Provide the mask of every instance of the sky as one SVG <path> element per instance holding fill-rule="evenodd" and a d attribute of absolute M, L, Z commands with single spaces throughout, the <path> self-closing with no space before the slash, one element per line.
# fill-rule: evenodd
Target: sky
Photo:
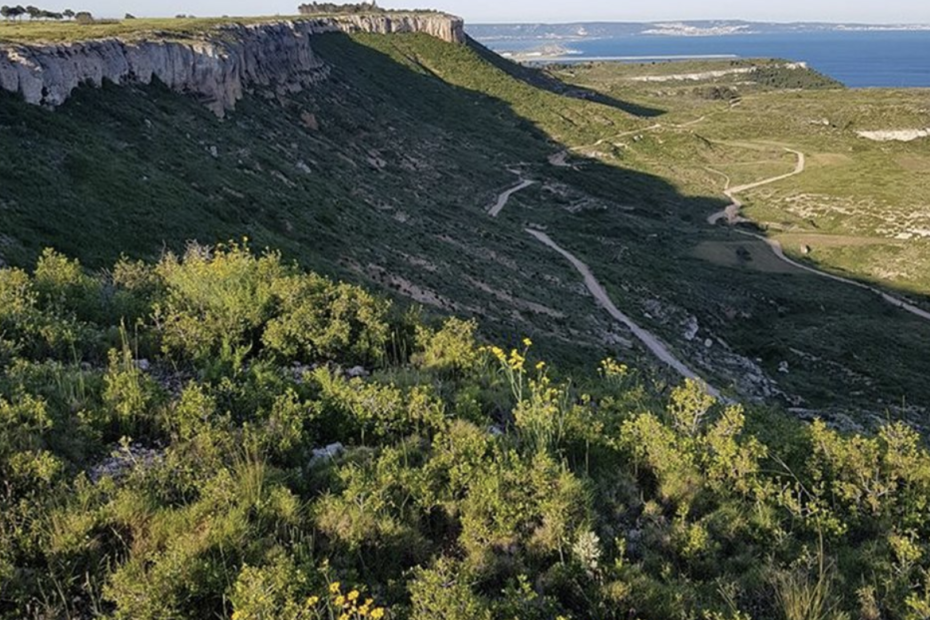
<path fill-rule="evenodd" d="M 386 8 L 407 8 L 419 6 L 444 10 L 461 16 L 472 23 L 525 22 L 627 21 L 689 20 L 700 19 L 738 19 L 785 22 L 796 21 L 859 22 L 874 23 L 930 23 L 930 0 L 779 0 L 775 2 L 720 0 L 666 0 L 647 2 L 632 2 L 616 0 L 383 0 L 379 3 Z M 127 12 L 140 16 L 171 16 L 182 13 L 200 16 L 293 14 L 300 0 L 58 0 L 53 4 L 36 3 L 47 9 L 64 9 L 57 3 L 64 1 L 74 10 L 89 10 L 99 16 L 120 17 Z"/>

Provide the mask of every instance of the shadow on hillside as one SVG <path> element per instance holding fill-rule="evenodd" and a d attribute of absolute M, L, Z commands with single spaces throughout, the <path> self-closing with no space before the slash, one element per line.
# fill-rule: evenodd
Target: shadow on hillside
<path fill-rule="evenodd" d="M 522 65 L 501 56 L 472 38 L 468 36 L 468 45 L 480 56 L 486 61 L 516 79 L 531 85 L 537 88 L 568 97 L 594 102 L 609 106 L 639 117 L 652 118 L 662 116 L 666 111 L 620 100 L 600 92 L 575 85 L 567 84 L 541 69 Z"/>
<path fill-rule="evenodd" d="M 448 82 L 431 70 L 416 71 L 402 64 L 384 52 L 342 34 L 330 34 L 315 44 L 320 55 L 334 66 L 334 75 L 357 88 L 368 88 L 381 102 L 380 109 L 400 109 L 412 115 L 416 122 L 432 125 L 461 139 L 461 145 L 485 146 L 495 156 L 501 171 L 520 162 L 534 162 L 549 176 L 563 180 L 592 195 L 612 202 L 635 203 L 646 216 L 660 219 L 672 214 L 690 218 L 692 214 L 701 214 L 721 209 L 726 203 L 718 197 L 684 197 L 667 181 L 654 175 L 626 168 L 611 166 L 595 160 L 586 160 L 583 174 L 546 164 L 551 155 L 568 147 L 555 139 L 539 126 L 539 122 L 520 116 L 507 101 Z M 490 63 L 497 67 L 501 61 L 518 71 L 526 70 L 482 47 L 498 61 Z M 421 66 L 402 49 L 397 52 L 416 67 Z M 448 71 L 464 69 L 468 66 L 450 64 Z M 480 50 L 476 50 L 481 60 L 489 61 Z M 622 102 L 613 101 L 614 107 L 627 106 Z M 535 87 L 530 80 L 512 76 Z M 561 116 L 562 112 L 557 110 L 553 116 Z M 646 111 L 653 113 L 665 113 L 657 110 Z"/>
<path fill-rule="evenodd" d="M 29 233 L 34 241 L 19 257 L 52 245 L 97 267 L 111 264 L 124 252 L 143 259 L 196 238 L 207 243 L 245 234 L 314 268 L 332 268 L 341 256 L 353 257 L 364 244 L 392 245 L 392 251 L 448 231 L 474 233 L 471 243 L 519 256 L 522 266 L 562 264 L 559 257 L 528 237 L 515 210 L 494 221 L 484 215 L 485 200 L 515 180 L 506 169 L 524 162 L 534 179 L 559 181 L 603 201 L 607 208 L 574 213 L 557 207 L 535 213 L 564 247 L 586 261 L 607 286 L 630 285 L 638 294 L 616 298 L 636 315 L 642 296 L 653 295 L 691 311 L 746 355 L 776 362 L 819 329 L 823 344 L 813 351 L 880 377 L 880 386 L 899 384 L 889 394 L 916 394 L 927 362 L 915 361 L 921 339 L 930 338 L 930 326 L 901 320 L 893 309 L 865 302 L 867 294 L 805 276 L 750 273 L 689 258 L 690 246 L 723 233 L 708 228 L 704 219 L 727 204 L 722 196 L 687 196 L 662 177 L 586 159 L 580 171 L 548 165 L 548 157 L 565 147 L 542 127 L 572 128 L 564 113 L 576 105 L 574 118 L 592 110 L 570 98 L 557 110 L 526 106 L 535 118 L 525 118 L 507 100 L 455 85 L 404 61 L 411 50 L 421 54 L 445 73 L 483 70 L 472 54 L 434 40 L 365 38 L 329 33 L 313 43 L 317 52 L 334 67 L 331 79 L 288 97 L 298 101 L 292 109 L 260 94 L 248 98 L 222 123 L 188 97 L 158 87 L 81 89 L 69 103 L 55 112 L 0 98 L 0 232 L 13 237 Z M 443 155 L 403 171 L 339 160 L 348 143 L 357 153 L 429 144 L 422 152 Z M 334 165 L 283 181 L 266 173 L 284 165 L 290 142 L 299 142 L 293 157 L 337 151 Z M 399 229 L 389 216 L 368 208 L 356 192 L 365 183 L 427 222 Z M 748 319 L 714 319 L 724 312 L 741 310 L 727 299 L 755 305 Z M 320 123 L 311 130 L 300 120 L 304 109 L 312 109 Z M 485 77 L 506 94 L 499 72 L 484 67 Z M 466 275 L 475 262 L 462 253 L 453 259 Z M 906 352 L 886 361 L 888 342 Z M 438 282 L 453 297 L 457 282 Z M 615 260 L 618 245 L 629 248 L 622 261 Z M 359 279 L 362 275 L 341 269 L 337 275 Z M 523 87 L 509 91 L 514 96 L 528 96 Z M 220 158 L 209 154 L 218 143 Z M 797 315 L 780 316 L 783 307 Z"/>
<path fill-rule="evenodd" d="M 587 159 L 579 171 L 547 165 L 548 155 L 565 147 L 544 130 L 538 120 L 525 118 L 507 101 L 449 83 L 434 75 L 408 68 L 385 53 L 344 36 L 328 37 L 322 56 L 335 60 L 336 72 L 357 85 L 368 79 L 381 97 L 409 110 L 419 120 L 456 136 L 464 149 L 477 144 L 487 144 L 501 169 L 522 162 L 533 162 L 536 178 L 558 180 L 616 207 L 569 214 L 554 207 L 551 214 L 535 213 L 564 247 L 589 263 L 609 289 L 612 283 L 639 288 L 644 295 L 654 294 L 699 316 L 701 324 L 717 324 L 715 329 L 744 355 L 765 360 L 771 374 L 777 377 L 779 364 L 793 355 L 791 350 L 805 350 L 843 365 L 857 375 L 875 379 L 874 397 L 908 395 L 914 402 L 930 402 L 930 392 L 922 375 L 930 371 L 930 361 L 921 356 L 914 332 L 930 337 L 930 324 L 900 312 L 874 294 L 808 274 L 774 274 L 701 262 L 690 255 L 694 246 L 709 238 L 718 239 L 728 232 L 709 228 L 705 217 L 728 204 L 722 195 L 686 196 L 663 177 Z M 850 390 L 844 379 L 826 372 L 798 373 L 783 381 L 820 403 L 839 403 Z M 492 223 L 475 209 L 476 225 L 511 237 L 537 261 L 559 260 L 542 249 L 526 243 L 519 216 L 506 216 Z M 633 252 L 619 263 L 604 252 L 619 245 Z M 744 321 L 721 318 L 736 308 L 748 309 Z M 437 73 L 447 75 L 470 66 L 449 64 Z M 888 346 L 898 350 L 894 360 L 888 360 Z M 477 200 L 469 195 L 464 200 L 473 210 Z"/>

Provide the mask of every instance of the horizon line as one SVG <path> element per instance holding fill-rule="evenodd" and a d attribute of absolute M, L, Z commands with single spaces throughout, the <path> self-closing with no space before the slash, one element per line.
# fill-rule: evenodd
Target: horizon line
<path fill-rule="evenodd" d="M 649 24 L 711 22 L 739 22 L 750 24 L 799 25 L 807 24 L 814 25 L 874 26 L 888 27 L 901 26 L 921 26 L 930 28 L 930 22 L 875 22 L 841 21 L 809 20 L 779 21 L 751 20 L 736 18 L 703 18 L 699 19 L 664 19 L 631 21 L 613 20 L 600 20 L 596 19 L 569 21 L 493 21 L 470 21 L 472 25 L 488 26 L 501 25 L 532 25 L 567 26 L 597 24 L 630 24 L 634 25 Z"/>

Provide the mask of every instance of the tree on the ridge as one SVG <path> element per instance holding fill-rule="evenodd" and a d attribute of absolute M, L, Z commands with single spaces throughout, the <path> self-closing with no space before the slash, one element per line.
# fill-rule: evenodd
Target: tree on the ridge
<path fill-rule="evenodd" d="M 41 15 L 41 10 L 35 6 L 29 5 L 25 9 L 29 16 L 30 20 L 34 20 Z"/>
<path fill-rule="evenodd" d="M 62 14 L 65 18 L 69 19 L 73 19 L 75 17 L 75 13 L 72 9 L 68 8 L 70 9 L 65 9 Z"/>

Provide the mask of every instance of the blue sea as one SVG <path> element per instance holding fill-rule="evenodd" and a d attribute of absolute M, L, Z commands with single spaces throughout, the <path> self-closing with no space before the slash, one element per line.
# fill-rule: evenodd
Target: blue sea
<path fill-rule="evenodd" d="M 746 58 L 781 58 L 809 63 L 811 67 L 836 79 L 851 87 L 930 87 L 930 31 L 879 31 L 845 32 L 826 31 L 819 32 L 693 37 L 635 36 L 607 39 L 553 40 L 504 40 L 485 41 L 486 45 L 498 51 L 522 51 L 555 44 L 579 52 L 566 58 L 579 61 L 592 57 L 645 57 L 652 58 L 673 57 L 734 56 Z"/>

